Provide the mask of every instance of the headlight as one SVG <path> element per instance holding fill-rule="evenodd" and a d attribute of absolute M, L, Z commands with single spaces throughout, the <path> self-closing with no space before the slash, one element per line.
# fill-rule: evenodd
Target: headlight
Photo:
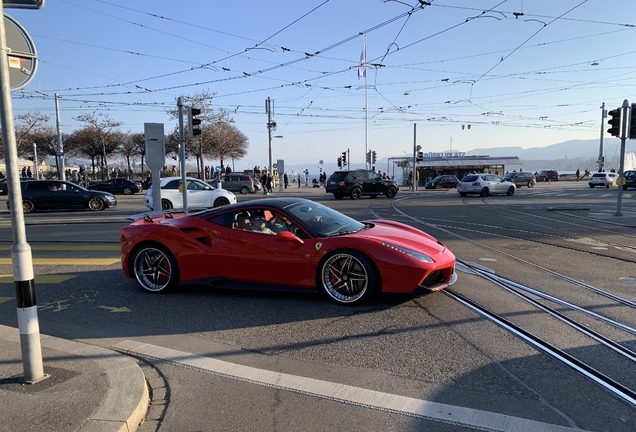
<path fill-rule="evenodd" d="M 423 262 L 433 263 L 435 261 L 431 257 L 427 255 L 420 252 L 405 248 L 386 242 L 382 242 L 381 244 L 408 255 L 417 260 Z"/>

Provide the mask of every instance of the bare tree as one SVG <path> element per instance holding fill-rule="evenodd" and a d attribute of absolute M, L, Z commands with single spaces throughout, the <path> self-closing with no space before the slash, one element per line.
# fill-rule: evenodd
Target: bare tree
<path fill-rule="evenodd" d="M 109 170 L 107 160 L 107 155 L 113 153 L 118 146 L 120 141 L 121 135 L 116 135 L 119 131 L 116 129 L 124 123 L 112 119 L 107 115 L 95 112 L 88 114 L 83 114 L 74 118 L 74 120 L 87 124 L 86 129 L 94 136 L 94 140 L 101 145 L 102 155 L 105 171 L 108 175 Z M 102 180 L 104 180 L 104 176 L 102 172 Z"/>
<path fill-rule="evenodd" d="M 126 161 L 127 167 L 126 178 L 129 178 L 129 173 L 132 173 L 131 163 L 137 156 L 143 158 L 144 146 L 145 142 L 143 133 L 133 133 L 129 132 L 125 134 L 124 133 L 116 153 L 123 156 Z"/>
<path fill-rule="evenodd" d="M 33 143 L 36 142 L 35 137 L 51 127 L 47 124 L 50 117 L 42 114 L 38 111 L 17 115 L 15 119 L 15 137 L 17 148 L 18 157 L 33 156 Z M 0 136 L 0 157 L 4 157 L 4 147 L 1 135 Z"/>

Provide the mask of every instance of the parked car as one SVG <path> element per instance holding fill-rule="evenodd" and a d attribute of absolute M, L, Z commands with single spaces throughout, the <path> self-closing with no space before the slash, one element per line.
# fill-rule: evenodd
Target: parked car
<path fill-rule="evenodd" d="M 257 189 L 255 187 L 253 178 L 247 175 L 235 174 L 229 174 L 223 177 L 222 184 L 222 188 L 234 192 L 239 192 L 242 194 L 252 193 L 256 193 Z"/>
<path fill-rule="evenodd" d="M 516 187 L 525 186 L 532 188 L 536 183 L 535 177 L 533 173 L 529 172 L 519 171 L 521 172 L 508 172 L 503 178 L 514 183 Z"/>
<path fill-rule="evenodd" d="M 389 198 L 394 198 L 398 191 L 398 186 L 396 182 L 392 180 L 384 180 L 374 171 L 362 169 L 357 170 L 339 171 L 334 172 L 329 178 L 325 189 L 327 193 L 332 193 L 336 199 L 341 199 L 345 196 L 349 196 L 353 199 L 358 199 L 366 195 L 374 198 L 380 195 L 385 195 Z"/>
<path fill-rule="evenodd" d="M 601 186 L 607 188 L 611 188 L 615 186 L 617 181 L 619 177 L 618 174 L 610 172 L 603 172 L 599 173 L 594 173 L 587 182 L 591 189 L 597 186 Z"/>
<path fill-rule="evenodd" d="M 623 190 L 626 190 L 631 187 L 632 188 L 636 188 L 636 170 L 628 170 L 624 171 L 623 176 L 625 180 L 625 184 L 623 184 Z"/>
<path fill-rule="evenodd" d="M 537 182 L 542 181 L 558 181 L 560 177 L 558 171 L 554 170 L 544 170 L 539 172 L 539 173 L 535 175 L 535 178 Z"/>
<path fill-rule="evenodd" d="M 106 192 L 89 190 L 70 182 L 55 180 L 38 180 L 21 182 L 22 200 L 23 209 L 24 213 L 31 213 L 41 210 L 58 210 L 89 209 L 95 211 L 99 211 L 109 208 L 116 207 L 117 201 L 115 196 Z M 7 207 L 9 210 L 9 201 L 7 201 Z"/>
<path fill-rule="evenodd" d="M 454 175 L 440 175 L 425 184 L 425 189 L 435 189 L 452 188 L 456 188 L 458 183 L 459 183 L 459 179 Z"/>
<path fill-rule="evenodd" d="M 114 179 L 110 179 L 100 183 L 89 185 L 87 189 L 93 190 L 97 190 L 109 192 L 114 194 L 117 193 L 122 193 L 126 195 L 136 194 L 142 190 L 142 186 L 140 182 L 135 182 L 127 179 L 119 178 Z"/>
<path fill-rule="evenodd" d="M 440 242 L 426 233 L 399 222 L 382 220 L 360 222 L 321 204 L 301 198 L 272 198 L 247 201 L 231 206 L 213 209 L 189 215 L 175 214 L 140 219 L 123 228 L 121 235 L 122 265 L 125 276 L 136 279 L 140 287 L 152 293 L 164 292 L 177 287 L 180 283 L 207 282 L 211 280 L 230 280 L 247 286 L 262 285 L 320 290 L 336 303 L 350 305 L 369 299 L 379 292 L 422 294 L 442 290 L 456 282 L 455 255 Z M 251 270 L 246 272 L 246 261 Z"/>
<path fill-rule="evenodd" d="M 510 196 L 514 194 L 516 190 L 515 184 L 496 175 L 490 174 L 469 174 L 462 178 L 457 188 L 459 194 L 463 197 L 469 194 L 478 194 L 483 197 L 494 194 L 505 194 Z"/>
<path fill-rule="evenodd" d="M 217 189 L 209 184 L 195 178 L 186 177 L 188 208 L 206 208 L 217 207 L 226 205 L 236 203 L 236 196 L 230 191 L 223 189 Z M 183 209 L 183 202 L 182 181 L 181 177 L 163 177 L 160 182 L 161 192 L 161 210 L 179 209 Z M 144 200 L 144 204 L 152 210 L 154 210 L 153 195 L 153 188 L 152 186 L 147 190 Z"/>

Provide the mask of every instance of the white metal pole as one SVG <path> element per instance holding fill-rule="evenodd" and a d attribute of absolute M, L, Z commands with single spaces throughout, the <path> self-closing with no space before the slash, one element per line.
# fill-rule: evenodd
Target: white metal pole
<path fill-rule="evenodd" d="M 37 153 L 37 147 L 36 143 L 33 144 L 34 158 L 34 178 L 37 180 L 39 180 L 39 167 Z"/>
<path fill-rule="evenodd" d="M 59 104 L 59 97 L 57 93 L 55 95 L 56 121 L 57 127 L 57 146 L 56 159 L 58 163 L 58 175 L 61 180 L 66 180 L 65 175 L 65 170 L 64 155 L 62 137 L 60 117 Z"/>
<path fill-rule="evenodd" d="M 36 302 L 31 248 L 27 242 L 22 203 L 22 198 L 19 174 L 17 148 L 11 98 L 10 79 L 4 21 L 0 19 L 0 52 L 5 53 L 0 58 L 0 120 L 6 163 L 9 201 L 13 240 L 11 255 L 16 296 L 18 322 L 25 382 L 32 384 L 47 377 L 44 373 L 43 368 L 39 325 Z M 4 5 L 0 3 L 0 15 L 3 15 Z"/>
<path fill-rule="evenodd" d="M 606 119 L 607 113 L 605 109 L 605 104 L 604 101 L 601 107 L 602 113 L 601 120 L 600 143 L 598 162 L 598 172 L 602 172 L 604 162 L 603 157 L 603 148 L 604 126 L 605 128 L 604 121 L 605 117 Z"/>

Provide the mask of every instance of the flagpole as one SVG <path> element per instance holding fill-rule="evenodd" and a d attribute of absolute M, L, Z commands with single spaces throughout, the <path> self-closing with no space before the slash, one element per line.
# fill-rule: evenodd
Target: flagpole
<path fill-rule="evenodd" d="M 370 160 L 367 158 L 368 152 L 368 90 L 366 68 L 366 45 L 367 39 L 365 34 L 364 50 L 365 50 L 364 60 L 365 90 L 365 162 L 365 169 L 369 169 Z"/>

